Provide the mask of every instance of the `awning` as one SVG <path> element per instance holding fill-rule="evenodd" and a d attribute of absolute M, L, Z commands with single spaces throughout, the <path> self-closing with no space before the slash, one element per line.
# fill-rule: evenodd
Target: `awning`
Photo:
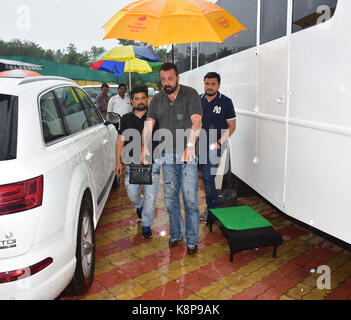
<path fill-rule="evenodd" d="M 43 69 L 43 66 L 34 64 L 27 63 L 19 61 L 4 59 L 0 59 L 0 70 L 22 69 L 29 70 L 39 70 Z"/>

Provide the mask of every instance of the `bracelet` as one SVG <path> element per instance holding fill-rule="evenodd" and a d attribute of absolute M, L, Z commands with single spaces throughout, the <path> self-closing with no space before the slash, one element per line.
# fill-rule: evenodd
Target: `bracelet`
<path fill-rule="evenodd" d="M 194 145 L 192 144 L 194 143 L 188 142 L 186 146 L 189 147 L 193 147 Z"/>

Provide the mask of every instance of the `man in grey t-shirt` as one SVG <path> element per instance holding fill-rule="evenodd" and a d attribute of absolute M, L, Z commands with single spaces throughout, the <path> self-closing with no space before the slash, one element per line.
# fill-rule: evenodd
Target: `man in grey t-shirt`
<path fill-rule="evenodd" d="M 143 133 L 142 154 L 142 162 L 145 163 L 144 156 L 150 154 L 148 146 L 154 124 L 158 121 L 159 125 L 159 137 L 162 141 L 157 149 L 164 149 L 161 154 L 165 203 L 169 215 L 170 227 L 170 233 L 169 248 L 174 247 L 182 240 L 183 228 L 180 203 L 180 190 L 182 191 L 185 213 L 185 225 L 184 231 L 185 241 L 190 255 L 196 253 L 198 249 L 199 215 L 197 192 L 198 186 L 197 156 L 195 151 L 195 147 L 202 125 L 202 108 L 199 96 L 195 89 L 179 84 L 180 78 L 176 66 L 172 63 L 166 63 L 161 66 L 160 76 L 161 83 L 164 90 L 154 96 L 150 104 L 146 122 Z"/>

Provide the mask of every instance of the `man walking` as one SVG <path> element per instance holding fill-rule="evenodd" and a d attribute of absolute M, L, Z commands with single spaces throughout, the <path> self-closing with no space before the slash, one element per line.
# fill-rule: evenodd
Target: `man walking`
<path fill-rule="evenodd" d="M 126 95 L 127 89 L 126 85 L 124 83 L 120 83 L 118 87 L 118 95 L 112 96 L 109 101 L 107 109 L 107 112 L 113 112 L 119 114 L 121 118 L 122 117 L 127 113 L 131 112 L 133 108 L 132 107 L 130 103 L 129 99 Z"/>
<path fill-rule="evenodd" d="M 232 100 L 219 92 L 221 79 L 219 74 L 215 72 L 208 72 L 204 78 L 204 87 L 205 93 L 200 96 L 203 110 L 202 127 L 206 135 L 207 139 L 200 139 L 201 144 L 199 148 L 205 148 L 207 156 L 207 161 L 204 165 L 200 163 L 200 167 L 204 184 L 206 196 L 207 210 L 200 217 L 203 221 L 207 220 L 208 209 L 218 208 L 217 192 L 215 184 L 215 178 L 218 166 L 217 160 L 219 160 L 223 152 L 228 139 L 235 130 L 236 126 L 236 116 Z"/>
<path fill-rule="evenodd" d="M 143 86 L 133 87 L 130 93 L 133 111 L 124 115 L 121 120 L 121 124 L 116 146 L 116 166 L 115 173 L 119 178 L 122 173 L 122 158 L 126 164 L 125 185 L 128 198 L 136 209 L 138 217 L 141 218 L 142 230 L 143 239 L 147 239 L 152 237 L 152 232 L 151 228 L 154 218 L 159 181 L 161 164 L 159 159 L 153 159 L 152 172 L 152 185 L 147 185 L 129 184 L 130 167 L 129 164 L 132 163 L 136 164 L 140 163 L 141 134 L 146 120 L 148 105 L 148 88 Z M 134 148 L 125 148 L 130 152 L 122 155 L 122 151 L 130 142 Z M 144 195 L 140 195 L 142 186 Z"/>
<path fill-rule="evenodd" d="M 161 134 L 164 138 L 165 150 L 162 154 L 162 164 L 165 204 L 169 215 L 170 231 L 169 248 L 175 247 L 181 240 L 183 233 L 183 227 L 180 202 L 180 191 L 182 191 L 185 213 L 184 233 L 188 254 L 192 255 L 197 252 L 198 248 L 199 216 L 197 192 L 198 192 L 198 174 L 197 167 L 198 159 L 194 149 L 201 129 L 202 113 L 201 101 L 195 89 L 180 84 L 176 65 L 172 63 L 164 63 L 160 69 L 160 78 L 163 89 L 159 94 L 155 95 L 151 101 L 143 134 L 142 161 L 144 156 L 150 154 L 147 144 L 155 122 L 158 121 Z"/>

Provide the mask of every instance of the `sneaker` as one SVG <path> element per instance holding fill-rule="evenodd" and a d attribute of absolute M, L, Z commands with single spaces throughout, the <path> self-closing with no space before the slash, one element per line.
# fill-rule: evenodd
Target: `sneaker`
<path fill-rule="evenodd" d="M 178 245 L 181 240 L 182 239 L 178 240 L 173 240 L 169 239 L 169 248 L 172 248 Z"/>
<path fill-rule="evenodd" d="M 142 227 L 142 235 L 144 239 L 148 239 L 152 237 L 152 234 L 151 227 Z"/>
<path fill-rule="evenodd" d="M 198 250 L 198 245 L 195 245 L 191 246 L 187 246 L 187 251 L 189 255 L 191 255 L 195 254 Z"/>

